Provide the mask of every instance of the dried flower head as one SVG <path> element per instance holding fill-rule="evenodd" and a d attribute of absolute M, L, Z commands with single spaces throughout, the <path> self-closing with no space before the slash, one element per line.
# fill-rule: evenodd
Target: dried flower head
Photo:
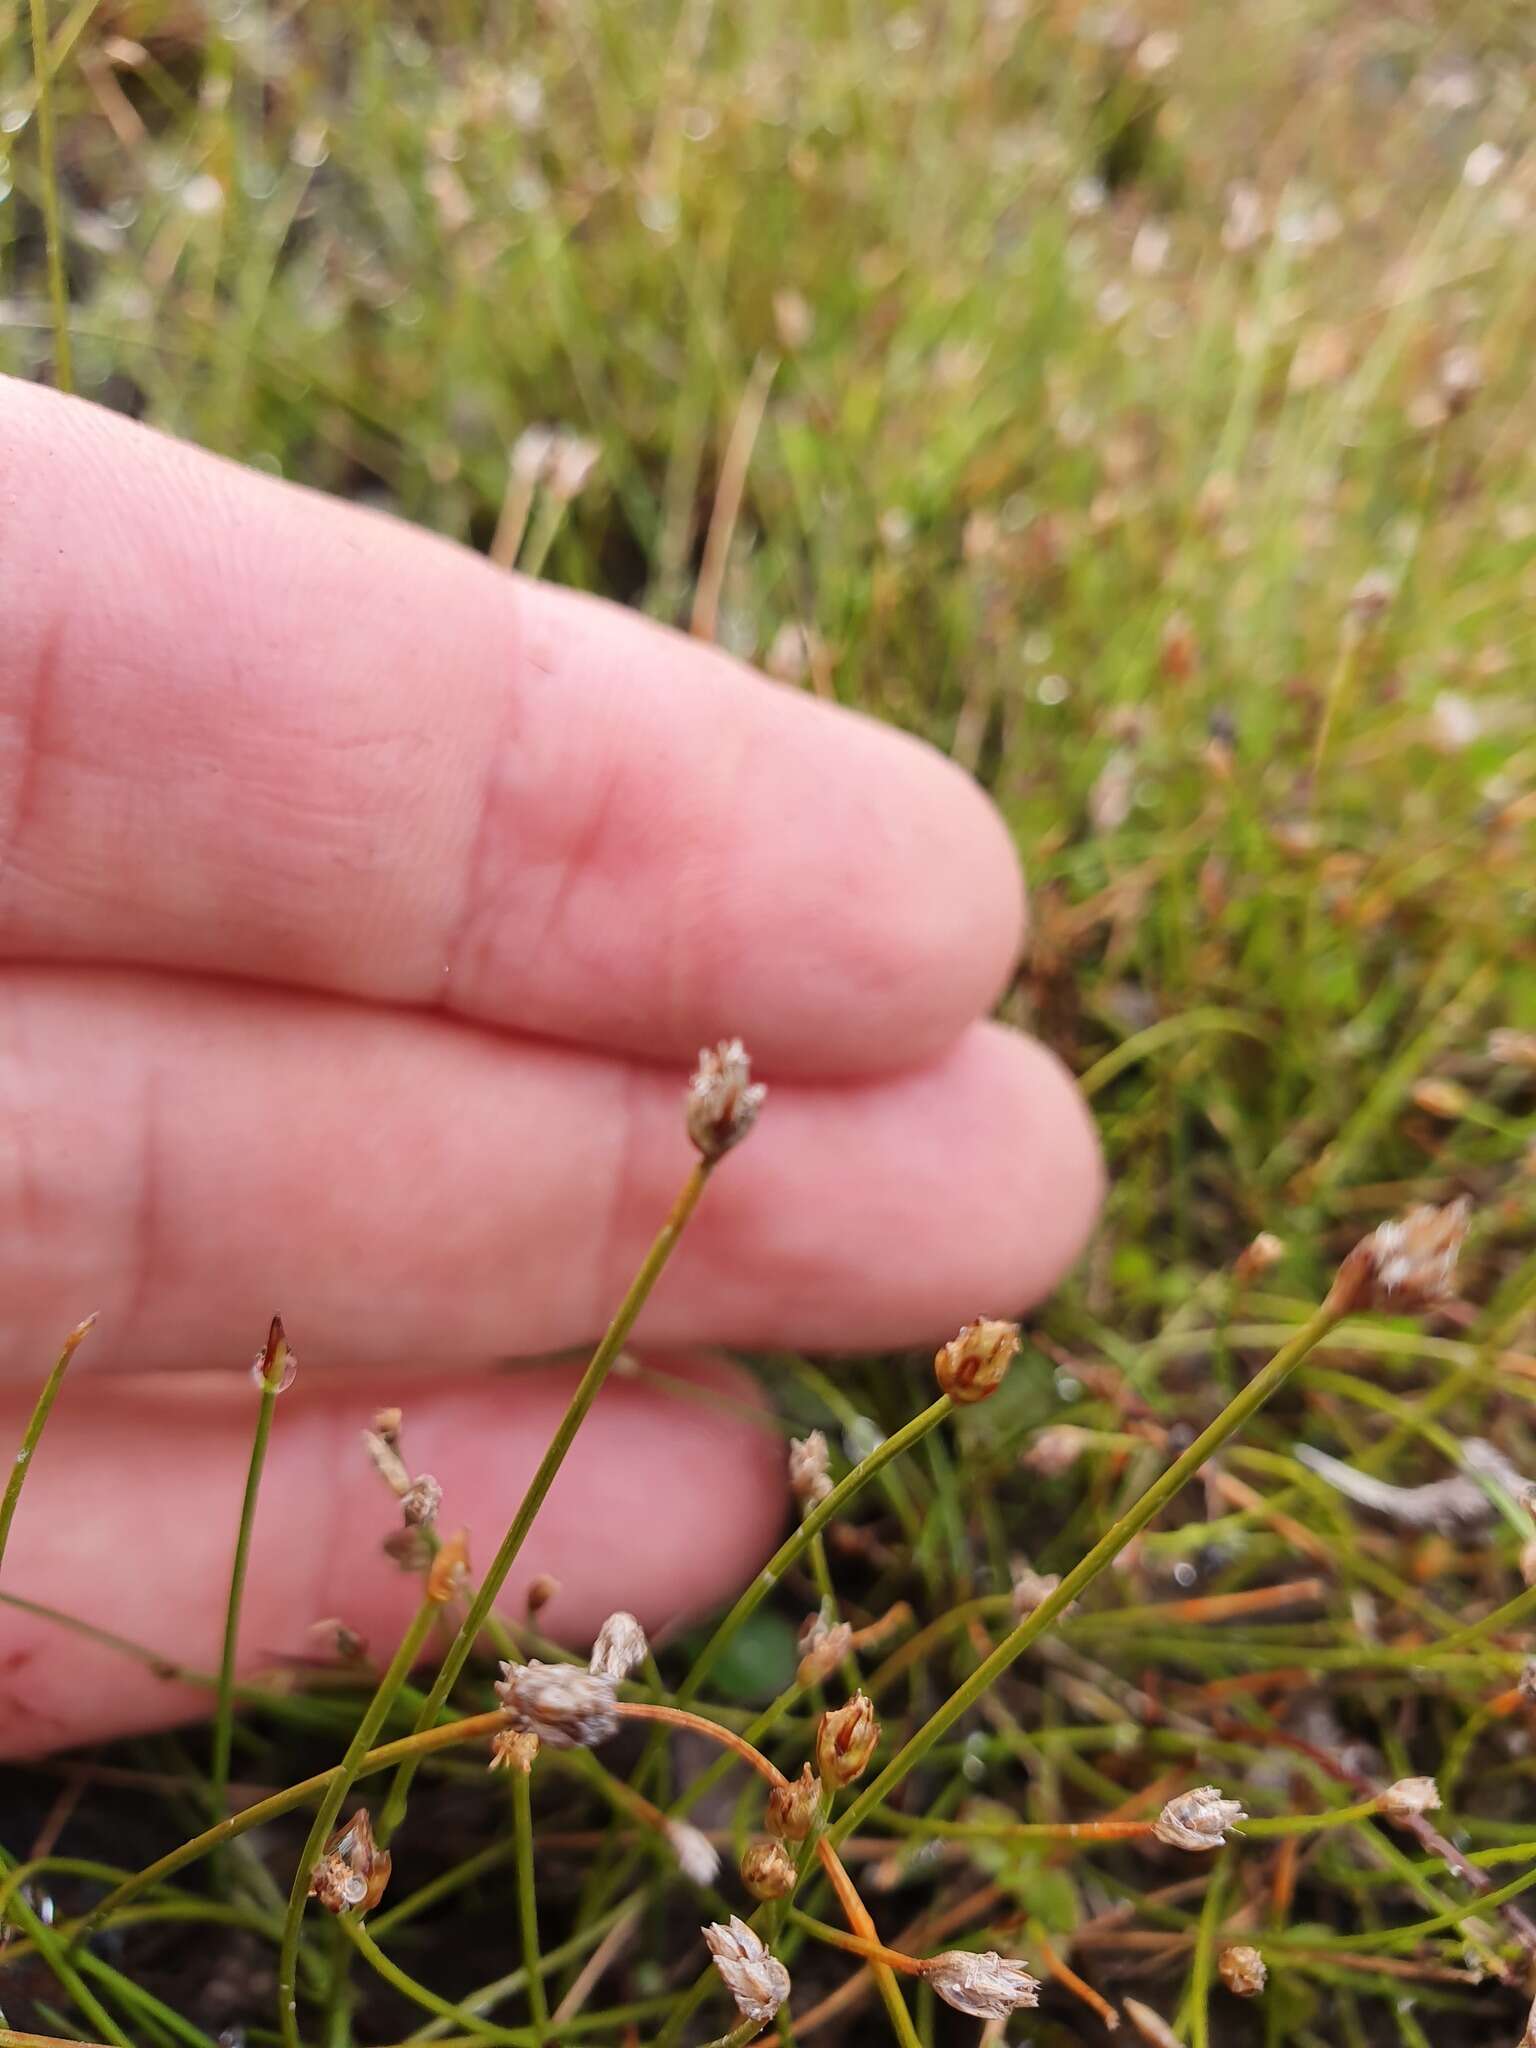
<path fill-rule="evenodd" d="M 1490 1060 L 1499 1065 L 1536 1070 L 1536 1032 L 1525 1031 L 1501 1027 L 1490 1031 L 1487 1042 L 1487 1053 Z"/>
<path fill-rule="evenodd" d="M 692 1882 L 701 1886 L 712 1884 L 719 1871 L 720 1854 L 706 1835 L 696 1826 L 682 1820 L 667 1820 L 664 1833 L 682 1874 Z"/>
<path fill-rule="evenodd" d="M 1439 1808 L 1442 1802 L 1435 1779 L 1425 1776 L 1403 1778 L 1388 1786 L 1378 1797 L 1378 1809 L 1384 1817 L 1394 1821 L 1411 1820 Z"/>
<path fill-rule="evenodd" d="M 935 1356 L 935 1369 L 940 1387 L 958 1405 L 972 1404 L 988 1398 L 998 1390 L 1019 1347 L 1020 1333 L 1017 1324 L 997 1319 L 980 1318 L 964 1326 Z"/>
<path fill-rule="evenodd" d="M 1217 1787 L 1207 1786 L 1191 1790 L 1167 1802 L 1153 1825 L 1153 1832 L 1157 1839 L 1170 1846 L 1192 1852 L 1204 1851 L 1221 1846 L 1228 1829 L 1248 1817 L 1239 1803 L 1224 1796 Z"/>
<path fill-rule="evenodd" d="M 528 487 L 535 486 L 541 481 L 552 457 L 555 441 L 555 430 L 547 425 L 535 424 L 522 430 L 513 444 L 510 456 L 510 465 L 514 479 Z"/>
<path fill-rule="evenodd" d="M 790 1841 L 803 1841 L 809 1835 L 819 1810 L 819 1784 L 810 1764 L 806 1762 L 798 1778 L 773 1787 L 767 1796 L 764 1824 L 769 1834 Z"/>
<path fill-rule="evenodd" d="M 387 1885 L 392 1865 L 390 1853 L 376 1846 L 368 1810 L 362 1809 L 333 1833 L 310 1876 L 309 1894 L 334 1915 L 350 1909 L 363 1914 L 376 1906 Z"/>
<path fill-rule="evenodd" d="M 643 1629 L 634 1615 L 622 1610 L 610 1615 L 603 1623 L 594 1642 L 588 1669 L 594 1675 L 621 1682 L 645 1661 L 649 1653 L 649 1646 Z"/>
<path fill-rule="evenodd" d="M 793 1891 L 796 1880 L 795 1863 L 780 1840 L 762 1839 L 750 1844 L 741 1859 L 740 1874 L 744 1886 L 753 1897 L 759 1900 L 769 1900 L 788 1896 Z"/>
<path fill-rule="evenodd" d="M 716 1968 L 743 2018 L 765 2024 L 771 2020 L 789 1996 L 791 1987 L 789 1974 L 750 1927 L 734 1914 L 726 1925 L 712 1924 L 702 1930 Z"/>
<path fill-rule="evenodd" d="M 399 1406 L 379 1409 L 374 1415 L 371 1424 L 372 1433 L 385 1441 L 389 1445 L 397 1447 L 403 1422 L 403 1411 Z"/>
<path fill-rule="evenodd" d="M 800 1661 L 797 1670 L 797 1682 L 805 1688 L 820 1683 L 830 1676 L 851 1652 L 855 1633 L 847 1622 L 829 1623 L 818 1613 L 808 1619 L 799 1636 Z"/>
<path fill-rule="evenodd" d="M 432 1474 L 422 1474 L 412 1481 L 400 1497 L 403 1519 L 408 1526 L 424 1527 L 432 1524 L 436 1519 L 442 1500 L 442 1487 Z"/>
<path fill-rule="evenodd" d="M 716 1161 L 749 1134 L 766 1097 L 765 1085 L 751 1082 L 750 1060 L 739 1038 L 702 1050 L 687 1089 L 685 1119 L 688 1136 L 706 1161 Z"/>
<path fill-rule="evenodd" d="M 428 1598 L 439 1604 L 445 1604 L 461 1596 L 467 1590 L 469 1575 L 468 1531 L 459 1529 L 443 1539 L 432 1558 L 427 1571 L 425 1590 Z"/>
<path fill-rule="evenodd" d="M 289 1388 L 297 1374 L 298 1360 L 288 1343 L 281 1317 L 273 1315 L 265 1347 L 252 1361 L 251 1376 L 258 1389 L 280 1393 Z M 97 1318 L 93 1313 L 74 1328 L 65 1342 L 64 1350 L 71 1355 L 94 1326 Z"/>
<path fill-rule="evenodd" d="M 922 1973 L 939 1997 L 958 2011 L 979 2019 L 1005 2019 L 1012 2011 L 1038 2005 L 1040 1984 L 1021 1962 L 999 1956 L 994 1952 L 948 1951 L 923 1963 Z"/>
<path fill-rule="evenodd" d="M 823 1783 L 830 1787 L 843 1787 L 856 1781 L 866 1768 L 878 1744 L 880 1729 L 870 1699 L 860 1690 L 840 1708 L 827 1710 L 821 1717 L 816 1740 L 816 1762 Z"/>
<path fill-rule="evenodd" d="M 537 1615 L 560 1591 L 560 1582 L 548 1574 L 539 1574 L 530 1582 L 525 1595 L 525 1611 L 531 1617 Z"/>
<path fill-rule="evenodd" d="M 525 1774 L 530 1773 L 541 1747 L 540 1736 L 529 1731 L 504 1728 L 493 1737 L 491 1758 L 487 1769 L 521 1770 Z"/>
<path fill-rule="evenodd" d="M 1156 2011 L 1137 2000 L 1127 1997 L 1122 2000 L 1122 2010 L 1143 2040 L 1151 2044 L 1153 2048 L 1182 2048 L 1179 2039 L 1168 2024 Z"/>
<path fill-rule="evenodd" d="M 1264 1231 L 1257 1234 L 1233 1262 L 1233 1275 L 1239 1286 L 1247 1286 L 1274 1268 L 1284 1257 L 1285 1248 L 1282 1240 L 1272 1232 Z"/>
<path fill-rule="evenodd" d="M 316 1645 L 318 1653 L 332 1656 L 342 1663 L 356 1663 L 364 1657 L 367 1647 L 366 1639 L 339 1617 L 327 1617 L 310 1624 L 307 1633 Z"/>
<path fill-rule="evenodd" d="M 1218 1958 L 1218 1971 L 1225 1988 L 1238 1997 L 1254 1997 L 1263 1992 L 1267 1979 L 1267 1970 L 1263 1957 L 1256 1948 L 1245 1944 L 1235 1944 L 1222 1950 Z"/>
<path fill-rule="evenodd" d="M 1055 1592 L 1061 1583 L 1060 1574 L 1039 1574 L 1022 1560 L 1015 1560 L 1012 1580 L 1012 1610 L 1015 1621 L 1020 1621 L 1036 1610 L 1049 1595 Z"/>
<path fill-rule="evenodd" d="M 594 1747 L 610 1739 L 620 1725 L 615 1711 L 616 1681 L 608 1675 L 581 1671 L 578 1667 L 531 1660 L 524 1664 L 505 1662 L 501 1667 L 503 1676 L 494 1689 L 506 1708 L 512 1728 L 536 1734 L 552 1748 Z"/>
<path fill-rule="evenodd" d="M 1079 1425 L 1063 1423 L 1049 1426 L 1036 1433 L 1020 1461 L 1025 1468 L 1041 1477 L 1054 1478 L 1062 1476 L 1076 1464 L 1091 1441 L 1093 1433 Z"/>
<path fill-rule="evenodd" d="M 544 479 L 551 496 L 562 502 L 570 502 L 584 490 L 599 463 L 601 451 L 595 442 L 564 429 L 555 432 Z"/>
<path fill-rule="evenodd" d="M 822 1430 L 814 1430 L 802 1439 L 791 1439 L 788 1457 L 789 1480 L 792 1492 L 804 1515 L 831 1495 L 833 1484 L 830 1474 L 828 1442 Z"/>
<path fill-rule="evenodd" d="M 397 1498 L 402 1498 L 409 1492 L 412 1483 L 410 1474 L 398 1450 L 398 1425 L 395 1434 L 387 1436 L 374 1429 L 364 1429 L 361 1434 L 364 1449 L 376 1469 Z"/>
<path fill-rule="evenodd" d="M 1449 1298 L 1455 1290 L 1457 1261 L 1468 1227 L 1471 1206 L 1464 1197 L 1442 1207 L 1420 1205 L 1386 1222 L 1357 1244 L 1341 1265 L 1329 1300 L 1344 1313 L 1360 1309 L 1379 1309 L 1400 1313 L 1428 1307 Z"/>
<path fill-rule="evenodd" d="M 435 1559 L 430 1541 L 425 1532 L 419 1528 L 404 1526 L 392 1531 L 382 1542 L 381 1549 L 404 1572 L 415 1575 L 426 1571 Z"/>
<path fill-rule="evenodd" d="M 1477 349 L 1469 345 L 1457 345 L 1447 350 L 1442 356 L 1437 367 L 1437 380 L 1441 397 L 1449 413 L 1454 416 L 1465 410 L 1481 390 L 1485 381 L 1485 374 L 1481 357 Z"/>
<path fill-rule="evenodd" d="M 1349 609 L 1357 625 L 1363 628 L 1375 623 L 1387 611 L 1396 595 L 1397 586 L 1394 578 L 1385 570 L 1373 569 L 1360 577 L 1349 594 Z"/>

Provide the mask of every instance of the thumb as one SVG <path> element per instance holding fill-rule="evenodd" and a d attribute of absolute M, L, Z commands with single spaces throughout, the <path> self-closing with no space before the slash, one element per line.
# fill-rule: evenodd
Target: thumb
<path fill-rule="evenodd" d="M 364 1456 L 358 1434 L 383 1402 L 403 1408 L 402 1450 L 413 1474 L 432 1473 L 443 1487 L 442 1528 L 469 1528 L 472 1571 L 487 1567 L 577 1383 L 577 1367 L 524 1367 L 503 1374 L 370 1376 L 305 1369 L 279 1399 L 255 1527 L 240 1630 L 242 1674 L 315 1649 L 310 1624 L 334 1615 L 368 1640 L 372 1661 L 386 1662 L 420 1598 L 420 1583 L 383 1556 L 381 1540 L 402 1523 L 389 1492 Z M 247 1375 L 234 1373 L 75 1378 L 66 1387 L 35 1456 L 5 1558 L 5 1590 L 134 1641 L 193 1673 L 215 1672 L 257 1398 Z M 609 1380 L 563 1465 L 501 1597 L 508 1614 L 520 1615 L 529 1581 L 543 1573 L 559 1582 L 539 1626 L 579 1645 L 613 1609 L 630 1608 L 652 1632 L 732 1596 L 772 1547 L 784 1517 L 783 1443 L 750 1376 L 722 1361 L 648 1357 L 645 1378 Z M 147 1663 L 18 1609 L 0 1606 L 0 1755 L 16 1756 L 187 1721 L 211 1710 L 211 1689 L 160 1675 Z M 0 1407 L 0 1442 L 18 1440 L 28 1404 L 9 1396 Z"/>

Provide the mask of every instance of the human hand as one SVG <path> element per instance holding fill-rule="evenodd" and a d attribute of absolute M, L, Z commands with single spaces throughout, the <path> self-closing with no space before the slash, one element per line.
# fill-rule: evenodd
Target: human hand
<path fill-rule="evenodd" d="M 513 577 L 405 526 L 262 479 L 40 388 L 0 382 L 0 1446 L 14 1442 L 63 1333 L 98 1309 L 30 1474 L 4 1566 L 5 1587 L 209 1671 L 215 1663 L 255 1397 L 245 1367 L 279 1307 L 302 1365 L 278 1409 L 244 1611 L 245 1667 L 304 1650 L 308 1623 L 334 1613 L 387 1647 L 414 1595 L 378 1550 L 391 1518 L 356 1436 L 375 1406 L 402 1405 L 411 1464 L 443 1482 L 444 1518 L 492 1549 L 570 1394 L 568 1368 L 493 1377 L 495 1359 L 582 1346 L 604 1325 L 688 1167 L 680 1091 L 700 1045 L 740 1034 L 772 1096 L 748 1147 L 723 1165 L 640 1327 L 652 1364 L 694 1388 L 613 1380 L 579 1437 L 506 1592 L 512 1612 L 534 1573 L 560 1582 L 545 1624 L 578 1639 L 621 1604 L 652 1626 L 730 1595 L 769 1550 L 783 1519 L 783 1449 L 746 1377 L 697 1346 L 878 1347 L 943 1337 L 974 1312 L 1010 1313 L 1044 1294 L 1081 1247 L 1099 1199 L 1099 1163 L 1086 1115 L 1064 1071 L 1032 1041 L 981 1021 L 1012 967 L 1022 920 L 1013 849 L 985 799 L 944 759 L 895 732 L 761 680 L 722 655 L 600 602 Z M 0 1750 L 18 1753 L 186 1717 L 209 1698 L 43 1620 L 0 1608 Z"/>

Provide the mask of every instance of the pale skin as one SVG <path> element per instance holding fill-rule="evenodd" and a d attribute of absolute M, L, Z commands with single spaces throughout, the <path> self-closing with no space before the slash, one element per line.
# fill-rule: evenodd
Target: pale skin
<path fill-rule="evenodd" d="M 578 1641 L 621 1605 L 655 1628 L 732 1595 L 783 1528 L 785 1443 L 721 1345 L 840 1351 L 938 1341 L 975 1313 L 1012 1314 L 1041 1299 L 1080 1251 L 1097 1210 L 1101 1170 L 1088 1118 L 1064 1070 L 1033 1041 L 984 1021 L 1018 956 L 1024 895 L 1010 840 L 984 797 L 940 755 L 609 605 L 517 579 L 407 527 L 239 470 L 76 401 L 0 379 L 0 1444 L 12 1444 L 64 1333 L 99 1310 L 27 1481 L 2 1585 L 212 1670 L 256 1397 L 245 1368 L 279 1309 L 301 1365 L 279 1405 L 245 1607 L 245 1670 L 310 1649 L 309 1623 L 339 1614 L 387 1657 L 415 1591 L 378 1553 L 391 1509 L 356 1440 L 375 1406 L 404 1407 L 408 1462 L 443 1482 L 444 1518 L 488 1557 L 571 1390 L 567 1366 L 497 1374 L 497 1360 L 579 1350 L 598 1333 L 688 1169 L 680 1089 L 701 1044 L 740 1034 L 772 1094 L 751 1141 L 722 1165 L 640 1328 L 649 1366 L 696 1383 L 693 1397 L 644 1377 L 611 1382 L 582 1433 L 507 1591 L 512 1613 L 533 1573 L 560 1581 L 545 1622 Z M 20 1754 L 188 1717 L 209 1697 L 12 1610 L 0 1609 L 0 1753 Z"/>

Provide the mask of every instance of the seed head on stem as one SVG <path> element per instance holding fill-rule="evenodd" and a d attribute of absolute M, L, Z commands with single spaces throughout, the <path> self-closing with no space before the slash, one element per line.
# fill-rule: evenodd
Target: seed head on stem
<path fill-rule="evenodd" d="M 816 1739 L 816 1762 L 823 1783 L 829 1787 L 846 1787 L 862 1776 L 878 1744 L 880 1731 L 871 1700 L 860 1690 L 840 1708 L 827 1710 L 821 1718 Z"/>
<path fill-rule="evenodd" d="M 983 2020 L 1004 2019 L 1015 2010 L 1038 2005 L 1040 1983 L 1019 1961 L 1001 1957 L 994 1951 L 976 1952 L 957 1950 L 942 1953 L 923 1962 L 921 1973 L 941 1999 L 960 2012 Z"/>
<path fill-rule="evenodd" d="M 699 1828 L 683 1820 L 670 1819 L 665 1822 L 664 1833 L 682 1874 L 695 1884 L 703 1886 L 712 1884 L 719 1871 L 720 1856 L 714 1845 Z"/>
<path fill-rule="evenodd" d="M 600 1673 L 584 1672 L 574 1666 L 529 1660 L 526 1664 L 503 1662 L 501 1679 L 493 1688 L 507 1710 L 509 1724 L 514 1730 L 535 1734 L 551 1748 L 594 1747 L 610 1739 L 619 1725 L 614 1710 L 616 1679 Z"/>
<path fill-rule="evenodd" d="M 749 1135 L 766 1097 L 766 1086 L 751 1081 L 751 1062 L 739 1038 L 702 1050 L 687 1089 L 685 1119 L 688 1135 L 705 1161 L 714 1162 Z"/>
<path fill-rule="evenodd" d="M 1455 1291 L 1457 1264 L 1470 1216 L 1470 1205 L 1464 1197 L 1442 1207 L 1420 1205 L 1384 1223 L 1358 1243 L 1340 1266 L 1329 1301 L 1344 1313 L 1372 1309 L 1402 1314 L 1433 1306 L 1452 1297 Z"/>
<path fill-rule="evenodd" d="M 376 1846 L 369 1812 L 363 1808 L 334 1832 L 310 1875 L 309 1894 L 333 1915 L 350 1910 L 365 1913 L 377 1905 L 388 1883 L 392 1865 L 391 1855 Z"/>
<path fill-rule="evenodd" d="M 1258 1949 L 1246 1944 L 1236 1944 L 1221 1950 L 1216 1968 L 1227 1991 L 1238 1997 L 1254 1997 L 1263 1992 L 1267 1979 L 1267 1967 Z"/>
<path fill-rule="evenodd" d="M 752 1928 L 733 1914 L 727 1924 L 713 1923 L 702 1930 L 716 1968 L 743 2018 L 763 2024 L 770 2022 L 790 1995 L 791 1983 L 785 1966 L 775 1958 Z"/>
<path fill-rule="evenodd" d="M 935 1354 L 935 1371 L 941 1389 L 958 1405 L 974 1404 L 988 1398 L 998 1390 L 1019 1347 L 1020 1333 L 1017 1324 L 996 1319 L 980 1318 L 966 1325 Z"/>
<path fill-rule="evenodd" d="M 1431 1777 L 1419 1776 L 1401 1779 L 1388 1786 L 1378 1797 L 1378 1809 L 1385 1818 L 1398 1822 L 1408 1821 L 1440 1808 L 1442 1802 L 1436 1781 Z"/>
<path fill-rule="evenodd" d="M 745 1888 L 758 1900 L 770 1900 L 787 1896 L 793 1891 L 796 1880 L 796 1865 L 780 1840 L 764 1839 L 750 1844 L 742 1858 L 740 1873 Z"/>
<path fill-rule="evenodd" d="M 798 1778 L 772 1787 L 767 1798 L 764 1825 L 770 1835 L 789 1841 L 804 1841 L 810 1833 L 819 1809 L 819 1789 L 817 1779 L 810 1764 L 806 1762 Z"/>
<path fill-rule="evenodd" d="M 1228 1829 L 1248 1817 L 1239 1803 L 1224 1796 L 1217 1787 L 1206 1786 L 1191 1790 L 1167 1802 L 1153 1824 L 1152 1831 L 1156 1838 L 1167 1845 L 1194 1853 L 1222 1847 Z"/>
<path fill-rule="evenodd" d="M 788 1458 L 789 1479 L 791 1490 L 803 1514 L 818 1506 L 834 1490 L 829 1465 L 829 1447 L 823 1431 L 813 1430 L 804 1439 L 791 1439 Z"/>
<path fill-rule="evenodd" d="M 644 1631 L 635 1616 L 625 1611 L 617 1611 L 609 1616 L 602 1625 L 594 1642 L 588 1667 L 592 1674 L 621 1682 L 645 1661 L 650 1650 Z"/>

